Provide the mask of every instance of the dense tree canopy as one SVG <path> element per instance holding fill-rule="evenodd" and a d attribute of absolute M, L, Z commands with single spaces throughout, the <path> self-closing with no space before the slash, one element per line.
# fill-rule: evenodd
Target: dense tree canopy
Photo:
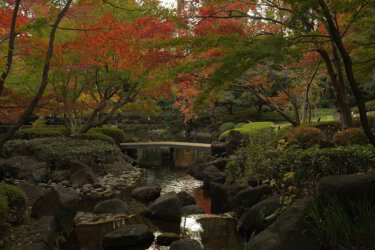
<path fill-rule="evenodd" d="M 265 104 L 296 126 L 311 120 L 311 109 L 320 97 L 319 87 L 325 78 L 333 89 L 344 127 L 352 126 L 351 106 L 358 106 L 363 128 L 370 141 L 375 145 L 375 140 L 368 122 L 365 104 L 366 98 L 373 98 L 374 67 L 373 18 L 375 2 L 362 0 L 340 1 L 249 0 L 178 1 L 176 10 L 164 9 L 158 0 L 144 1 L 87 0 L 73 1 L 21 0 L 2 0 L 0 4 L 0 62 L 1 66 L 0 91 L 0 122 L 17 124 L 2 141 L 6 141 L 33 114 L 53 114 L 61 116 L 72 134 L 86 132 L 92 127 L 103 125 L 118 112 L 138 109 L 149 112 L 156 111 L 159 99 L 175 97 L 176 105 L 185 116 L 185 122 L 194 119 L 203 110 L 213 113 L 216 106 L 223 105 L 231 112 L 233 103 L 246 103 L 255 105 L 260 112 Z M 289 107 L 294 111 L 292 117 L 284 111 Z M 247 96 L 248 101 L 239 101 L 241 96 Z"/>

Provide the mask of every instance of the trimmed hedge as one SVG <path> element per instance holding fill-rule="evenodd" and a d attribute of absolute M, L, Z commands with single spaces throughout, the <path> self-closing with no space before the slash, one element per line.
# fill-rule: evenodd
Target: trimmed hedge
<path fill-rule="evenodd" d="M 41 138 L 29 140 L 13 140 L 9 141 L 4 145 L 3 154 L 12 155 L 17 154 L 32 155 L 42 161 L 46 161 L 57 166 L 64 166 L 65 163 L 70 160 L 76 159 L 89 164 L 91 161 L 100 162 L 112 162 L 121 159 L 122 154 L 120 148 L 113 143 L 109 143 L 101 140 L 89 140 L 66 138 L 62 137 L 57 140 L 54 138 Z"/>
<path fill-rule="evenodd" d="M 269 151 L 265 153 L 265 161 L 267 160 L 272 169 L 271 173 L 278 173 L 295 172 L 295 179 L 298 185 L 306 185 L 309 181 L 313 181 L 325 176 L 341 174 L 351 174 L 361 172 L 365 172 L 375 167 L 375 148 L 371 146 L 366 146 L 355 145 L 351 146 L 330 148 L 325 148 L 321 149 L 317 147 L 313 147 L 305 150 L 281 151 Z"/>
<path fill-rule="evenodd" d="M 269 128 L 271 129 L 271 126 L 275 124 L 272 122 L 253 122 L 255 123 L 250 123 L 245 125 L 240 128 L 236 128 L 226 131 L 220 135 L 219 140 L 219 141 L 223 141 L 224 140 L 228 137 L 229 133 L 231 130 L 235 130 L 241 132 L 242 134 L 249 135 L 257 131 L 262 130 Z"/>
<path fill-rule="evenodd" d="M 14 136 L 15 139 L 24 139 L 28 140 L 37 138 L 54 137 L 62 137 L 67 135 L 68 134 L 67 130 L 63 127 L 55 128 L 44 127 L 42 128 L 30 128 L 22 129 L 16 132 Z"/>
<path fill-rule="evenodd" d="M 339 146 L 358 145 L 364 145 L 369 144 L 369 141 L 364 132 L 362 128 L 348 128 L 350 129 L 343 130 L 336 133 L 333 138 L 333 142 L 337 145 Z"/>

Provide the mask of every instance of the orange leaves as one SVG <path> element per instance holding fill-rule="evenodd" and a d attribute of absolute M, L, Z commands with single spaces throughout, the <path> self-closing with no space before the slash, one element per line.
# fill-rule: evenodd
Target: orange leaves
<path fill-rule="evenodd" d="M 196 98 L 200 92 L 199 90 L 199 86 L 194 76 L 186 74 L 182 74 L 175 80 L 178 82 L 178 86 L 179 88 L 177 93 L 176 94 L 177 100 L 174 105 L 179 108 L 180 112 L 184 114 L 185 120 L 185 122 L 194 118 L 196 114 L 195 114 L 193 110 L 194 102 Z"/>

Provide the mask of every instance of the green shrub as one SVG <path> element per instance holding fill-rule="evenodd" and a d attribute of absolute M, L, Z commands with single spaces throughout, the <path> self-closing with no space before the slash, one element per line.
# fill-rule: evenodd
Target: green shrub
<path fill-rule="evenodd" d="M 375 164 L 375 148 L 369 145 L 364 146 L 356 145 L 344 147 L 328 148 L 311 147 L 313 148 L 284 151 L 276 150 L 274 135 L 265 134 L 258 138 L 258 143 L 251 144 L 251 143 L 237 152 L 238 158 L 235 164 L 231 162 L 231 169 L 228 169 L 228 180 L 234 180 L 238 183 L 245 183 L 248 179 L 255 178 L 259 180 L 272 180 L 279 185 L 284 184 L 285 174 L 290 174 L 294 177 L 288 180 L 288 185 L 297 187 L 302 192 L 306 194 L 312 194 L 317 181 L 324 176 L 342 174 L 350 174 L 362 172 L 366 172 L 374 168 Z M 242 171 L 242 177 L 237 175 Z M 232 169 L 235 167 L 239 169 Z M 233 176 L 229 175 L 231 172 Z"/>
<path fill-rule="evenodd" d="M 321 145 L 324 143 L 325 139 L 325 134 L 319 129 L 314 127 L 304 126 L 300 126 L 289 130 L 288 135 L 288 140 L 289 146 L 306 149 L 307 148 L 317 145 Z"/>
<path fill-rule="evenodd" d="M 308 215 L 307 219 L 310 231 L 319 239 L 324 249 L 356 249 L 361 250 L 374 249 L 375 243 L 375 206 L 369 202 L 363 201 L 362 203 L 356 204 L 352 203 L 349 207 L 344 206 L 334 199 L 323 199 L 315 197 L 308 211 Z"/>
<path fill-rule="evenodd" d="M 69 138 L 75 139 L 88 140 L 98 140 L 106 142 L 113 144 L 115 144 L 115 140 L 110 137 L 100 133 L 96 133 L 90 132 L 89 133 L 81 134 L 77 134 Z"/>
<path fill-rule="evenodd" d="M 251 178 L 264 179 L 268 178 L 269 175 L 272 175 L 272 171 L 271 166 L 269 163 L 270 159 L 266 157 L 265 152 L 277 152 L 275 151 L 277 144 L 277 138 L 275 133 L 272 129 L 271 131 L 260 130 L 255 133 L 249 135 L 249 143 L 244 147 L 239 149 L 236 153 L 239 157 L 235 160 L 229 161 L 227 164 L 225 171 L 227 178 L 227 182 L 231 184 L 235 184 L 242 185 L 247 183 L 247 180 Z"/>
<path fill-rule="evenodd" d="M 356 144 L 360 145 L 364 145 L 369 144 L 368 138 L 366 136 L 362 128 L 350 128 L 338 132 L 334 135 L 333 140 L 333 141 L 336 145 L 341 146 L 356 145 Z"/>
<path fill-rule="evenodd" d="M 369 111 L 375 111 L 375 100 L 371 100 L 371 101 L 366 102 L 366 110 Z M 352 107 L 352 111 L 355 113 L 359 113 L 358 107 L 354 107 L 353 109 Z"/>
<path fill-rule="evenodd" d="M 248 123 L 237 123 L 234 128 L 240 128 L 247 124 Z"/>
<path fill-rule="evenodd" d="M 278 175 L 280 178 L 285 173 L 290 172 L 294 172 L 294 184 L 299 187 L 312 188 L 307 186 L 317 182 L 322 177 L 330 175 L 359 173 L 367 171 L 375 166 L 375 148 L 371 146 L 365 146 L 353 145 L 353 146 L 330 148 L 322 148 L 314 147 L 304 150 L 276 151 L 263 152 L 264 161 L 271 166 L 270 174 L 268 174 L 268 178 L 274 178 Z"/>
<path fill-rule="evenodd" d="M 123 130 L 119 129 L 120 128 L 104 127 L 100 127 L 91 129 L 90 130 L 89 132 L 100 133 L 107 136 L 111 137 L 116 143 L 117 144 L 119 144 L 126 141 L 126 137 L 127 137 Z"/>
<path fill-rule="evenodd" d="M 86 163 L 90 163 L 91 161 L 102 162 L 113 162 L 120 159 L 122 154 L 120 149 L 115 144 L 99 140 L 89 140 L 66 138 L 62 137 L 57 140 L 54 138 L 43 138 L 28 140 L 13 140 L 8 142 L 4 145 L 3 154 L 11 154 L 9 153 L 27 152 L 42 161 L 46 161 L 57 166 L 63 166 L 68 161 L 74 159 L 80 160 Z"/>
<path fill-rule="evenodd" d="M 64 127 L 54 128 L 50 128 L 44 127 L 42 128 L 28 128 L 17 131 L 14 137 L 16 139 L 24 139 L 28 140 L 37 138 L 52 137 L 62 137 L 66 135 L 66 130 Z"/>
<path fill-rule="evenodd" d="M 219 133 L 222 133 L 229 130 L 234 128 L 235 127 L 235 123 L 231 122 L 227 122 L 223 124 L 219 127 Z"/>
<path fill-rule="evenodd" d="M 240 132 L 243 134 L 247 135 L 251 135 L 251 134 L 261 130 L 268 129 L 272 130 L 271 126 L 275 124 L 272 122 L 256 122 L 252 123 L 249 123 L 239 128 L 232 129 Z M 219 141 L 222 141 L 226 139 L 229 134 L 230 129 L 221 134 L 219 138 Z"/>
<path fill-rule="evenodd" d="M 319 129 L 325 134 L 327 138 L 332 138 L 335 133 L 342 129 L 342 123 L 339 121 L 329 121 L 327 122 L 320 122 L 310 123 L 308 126 L 314 127 Z"/>
<path fill-rule="evenodd" d="M 7 203 L 9 210 L 8 216 L 7 217 L 7 221 L 13 223 L 19 223 L 23 221 L 26 211 L 27 205 L 26 201 L 26 197 L 23 191 L 19 188 L 15 186 L 6 184 L 4 183 L 0 183 L 0 197 L 2 196 L 7 198 Z"/>

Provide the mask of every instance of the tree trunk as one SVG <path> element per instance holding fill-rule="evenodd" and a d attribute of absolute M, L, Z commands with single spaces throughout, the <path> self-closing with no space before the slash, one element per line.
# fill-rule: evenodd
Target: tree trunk
<path fill-rule="evenodd" d="M 345 87 L 343 82 L 339 82 L 336 76 L 336 74 L 333 66 L 329 56 L 326 50 L 322 49 L 319 49 L 318 51 L 325 63 L 327 71 L 331 81 L 336 97 L 337 103 L 340 109 L 343 119 L 343 126 L 344 128 L 348 128 L 352 126 L 352 119 L 350 111 L 350 107 L 349 105 L 345 100 L 345 91 L 344 87 Z"/>
<path fill-rule="evenodd" d="M 352 90 L 357 102 L 357 106 L 359 110 L 362 127 L 365 133 L 371 144 L 375 147 L 375 137 L 372 132 L 368 119 L 365 104 L 365 100 L 357 83 L 355 79 L 352 67 L 352 61 L 350 56 L 348 52 L 343 45 L 340 32 L 336 28 L 329 9 L 324 0 L 319 0 L 319 3 L 323 10 L 324 16 L 328 24 L 329 28 L 332 38 L 341 54 L 344 63 L 346 75 Z"/>
<path fill-rule="evenodd" d="M 298 104 L 294 101 L 290 102 L 292 103 L 293 113 L 294 111 L 295 120 L 297 124 L 297 126 L 300 125 L 299 109 Z"/>
<path fill-rule="evenodd" d="M 39 101 L 43 95 L 45 90 L 48 83 L 48 76 L 50 68 L 51 61 L 53 54 L 54 44 L 56 32 L 58 26 L 63 18 L 65 14 L 68 10 L 73 0 L 67 0 L 67 1 L 63 9 L 59 14 L 55 22 L 52 27 L 50 34 L 48 48 L 44 66 L 43 71 L 42 78 L 39 89 L 37 93 L 34 97 L 31 103 L 24 112 L 15 126 L 14 126 L 1 138 L 0 143 L 0 150 L 7 141 L 11 139 L 16 132 L 25 122 L 30 116 L 37 105 Z"/>
<path fill-rule="evenodd" d="M 263 106 L 263 104 L 259 105 L 257 105 L 258 117 L 258 121 L 261 121 L 261 117 Z"/>
<path fill-rule="evenodd" d="M 16 25 L 17 17 L 21 0 L 16 0 L 15 5 L 13 10 L 12 19 L 10 30 L 10 34 L 9 38 L 8 49 L 7 62 L 5 66 L 5 68 L 0 78 L 0 97 L 3 93 L 5 83 L 5 81 L 11 69 L 13 60 L 14 46 L 15 40 L 17 35 L 16 32 Z"/>

